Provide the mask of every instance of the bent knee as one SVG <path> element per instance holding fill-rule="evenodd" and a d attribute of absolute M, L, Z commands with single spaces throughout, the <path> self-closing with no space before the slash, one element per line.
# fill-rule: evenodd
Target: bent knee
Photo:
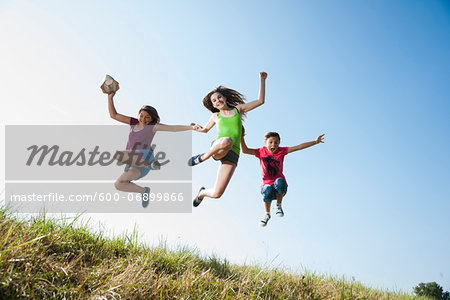
<path fill-rule="evenodd" d="M 274 185 L 277 186 L 287 186 L 286 181 L 282 178 L 278 178 L 274 181 Z"/>
<path fill-rule="evenodd" d="M 130 181 L 126 180 L 117 180 L 114 184 L 114 185 L 117 190 L 121 190 L 125 187 L 124 186 L 130 183 Z"/>
<path fill-rule="evenodd" d="M 263 195 L 265 203 L 266 202 L 268 202 L 276 198 L 276 190 L 274 186 L 272 185 L 266 184 L 262 187 L 261 192 L 262 196 Z"/>
<path fill-rule="evenodd" d="M 274 188 L 276 189 L 277 193 L 281 194 L 285 194 L 287 191 L 287 185 L 286 181 L 282 178 L 277 178 L 274 182 Z"/>
<path fill-rule="evenodd" d="M 219 198 L 223 195 L 224 191 L 215 191 L 211 196 L 211 198 L 215 198 L 215 199 Z"/>
<path fill-rule="evenodd" d="M 220 142 L 221 148 L 225 149 L 229 148 L 231 149 L 233 145 L 233 141 L 232 139 L 228 137 L 224 137 L 223 139 L 222 137 Z"/>

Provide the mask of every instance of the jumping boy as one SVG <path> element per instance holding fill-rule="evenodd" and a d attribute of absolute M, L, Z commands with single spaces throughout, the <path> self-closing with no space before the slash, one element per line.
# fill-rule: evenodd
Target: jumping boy
<path fill-rule="evenodd" d="M 299 144 L 291 147 L 279 147 L 280 141 L 280 137 L 278 133 L 274 132 L 269 132 L 265 134 L 265 146 L 257 149 L 249 149 L 245 143 L 244 134 L 242 134 L 241 141 L 242 153 L 253 155 L 259 158 L 262 171 L 262 182 L 261 195 L 262 193 L 265 209 L 265 213 L 262 219 L 260 220 L 259 225 L 263 227 L 267 225 L 267 223 L 271 217 L 270 212 L 271 204 L 272 200 L 277 200 L 276 209 L 276 215 L 283 218 L 284 214 L 281 204 L 283 198 L 287 192 L 287 184 L 285 176 L 283 174 L 283 163 L 285 155 L 292 152 L 304 149 L 323 142 L 324 134 L 320 135 L 316 140 Z"/>

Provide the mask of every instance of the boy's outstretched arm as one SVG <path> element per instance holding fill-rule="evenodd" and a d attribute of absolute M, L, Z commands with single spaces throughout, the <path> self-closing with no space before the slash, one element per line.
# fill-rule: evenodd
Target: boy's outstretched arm
<path fill-rule="evenodd" d="M 302 143 L 298 145 L 290 147 L 288 147 L 288 149 L 287 153 L 289 153 L 307 148 L 313 146 L 317 144 L 324 143 L 323 139 L 324 135 L 325 134 L 323 134 L 316 138 L 316 140 L 313 141 Z"/>
<path fill-rule="evenodd" d="M 260 87 L 259 92 L 258 99 L 247 103 L 237 105 L 237 107 L 241 115 L 242 114 L 252 110 L 257 107 L 265 103 L 265 82 L 267 78 L 267 73 L 265 72 L 260 72 Z"/>
<path fill-rule="evenodd" d="M 245 141 L 244 137 L 245 133 L 244 127 L 242 127 L 241 145 L 242 151 L 242 152 L 246 154 L 255 155 L 255 149 L 249 149 L 246 144 Z"/>

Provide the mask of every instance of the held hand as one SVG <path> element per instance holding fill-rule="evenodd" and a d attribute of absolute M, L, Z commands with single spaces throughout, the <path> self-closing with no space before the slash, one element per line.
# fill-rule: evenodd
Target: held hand
<path fill-rule="evenodd" d="M 264 80 L 267 78 L 267 73 L 265 72 L 260 72 L 260 78 Z"/>
<path fill-rule="evenodd" d="M 316 143 L 316 144 L 323 143 L 324 143 L 323 139 L 324 141 L 324 135 L 326 134 L 323 134 L 321 135 L 318 137 L 317 136 Z"/>
<path fill-rule="evenodd" d="M 205 129 L 201 126 L 197 124 L 193 123 L 192 123 L 189 125 L 193 128 L 191 129 L 198 132 L 202 132 L 203 129 Z"/>

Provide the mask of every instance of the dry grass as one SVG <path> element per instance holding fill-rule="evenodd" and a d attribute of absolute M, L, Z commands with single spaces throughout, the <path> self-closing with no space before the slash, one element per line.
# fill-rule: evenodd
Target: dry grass
<path fill-rule="evenodd" d="M 139 244 L 136 233 L 110 239 L 101 234 L 89 231 L 87 225 L 79 225 L 76 219 L 71 221 L 47 219 L 43 216 L 32 218 L 26 221 L 21 221 L 2 210 L 0 216 L 0 299 L 19 298 L 44 299 L 214 299 L 421 299 L 409 295 L 369 289 L 354 281 L 350 282 L 309 273 L 298 275 L 280 270 L 267 269 L 256 266 L 242 266 L 232 265 L 225 260 L 214 256 L 205 258 L 186 247 L 171 251 L 164 245 L 152 248 Z"/>

